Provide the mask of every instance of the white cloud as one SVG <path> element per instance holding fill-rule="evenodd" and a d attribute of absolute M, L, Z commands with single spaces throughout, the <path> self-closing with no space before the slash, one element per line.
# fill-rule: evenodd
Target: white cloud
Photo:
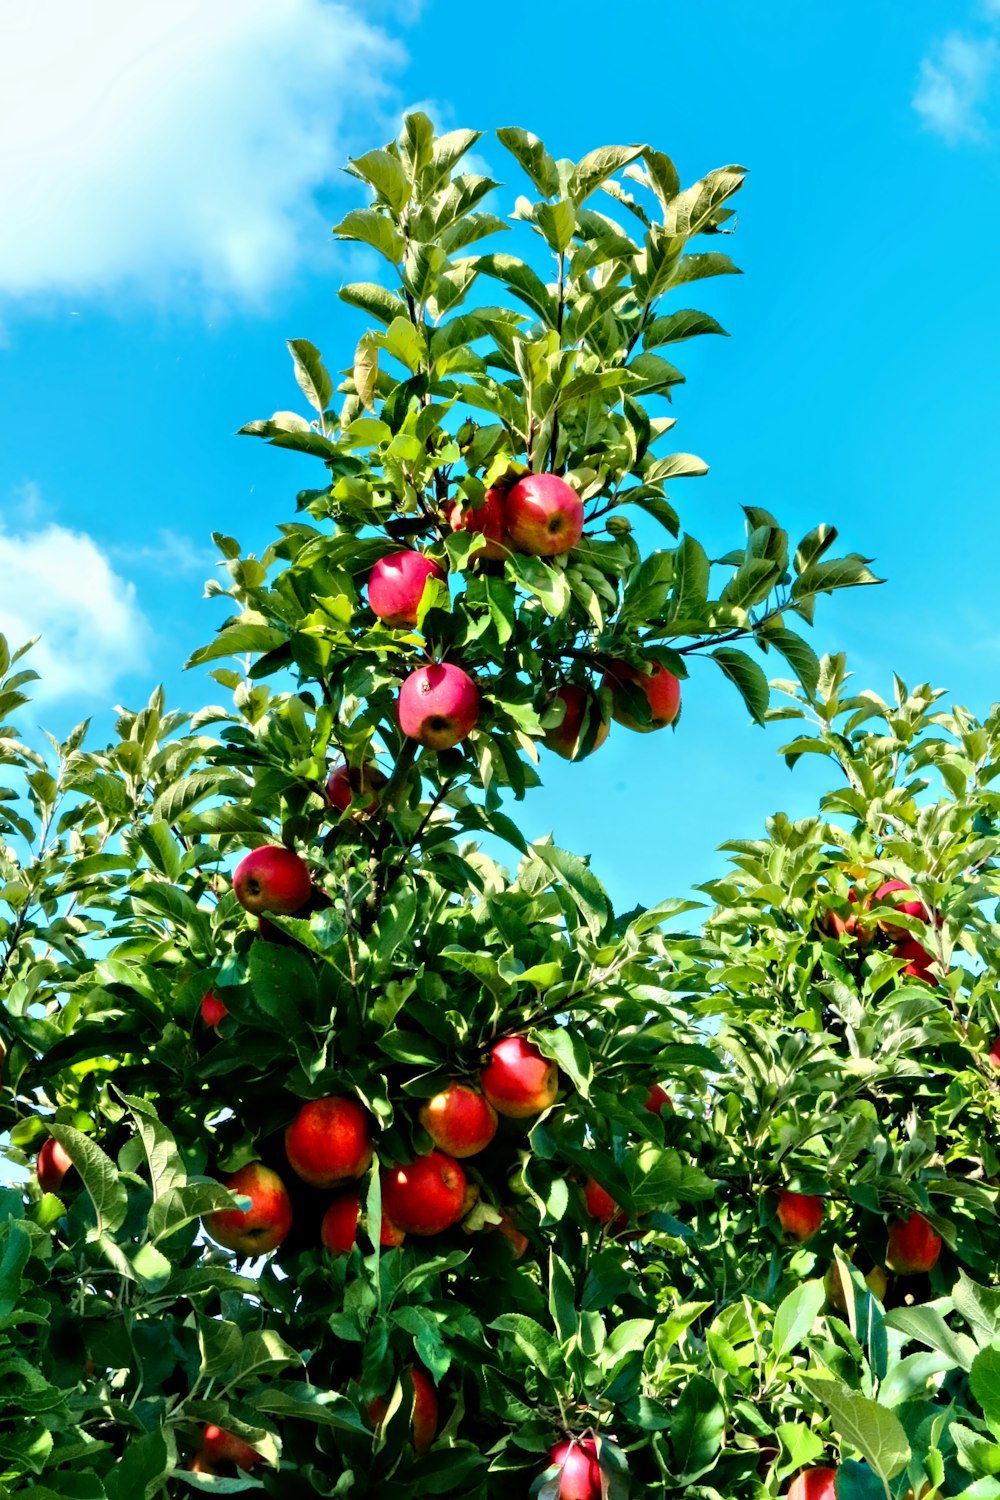
<path fill-rule="evenodd" d="M 91 295 L 131 284 L 158 295 L 180 283 L 257 298 L 293 269 L 305 254 L 329 246 L 329 218 L 318 209 L 314 194 L 335 176 L 346 155 L 382 140 L 385 121 L 379 118 L 385 75 L 402 60 L 399 46 L 372 25 L 354 0 L 171 0 L 169 4 L 136 4 L 134 0 L 46 0 L 45 4 L 7 5 L 0 12 L 0 188 L 6 230 L 0 240 L 0 295 L 26 297 L 49 293 Z M 359 117 L 367 123 L 362 140 L 354 139 Z"/>
<path fill-rule="evenodd" d="M 139 545 L 116 545 L 113 550 L 114 556 L 122 561 L 164 573 L 210 573 L 219 561 L 219 554 L 214 548 L 199 545 L 190 538 L 168 528 L 161 528 L 157 533 L 157 542 Z"/>
<path fill-rule="evenodd" d="M 151 631 L 137 603 L 134 586 L 117 575 L 91 536 L 50 523 L 39 529 L 14 532 L 0 530 L 0 629 L 14 650 L 36 635 L 42 636 L 23 663 L 39 672 L 42 680 L 32 686 L 31 695 L 36 701 L 107 698 L 119 676 L 145 668 Z"/>
<path fill-rule="evenodd" d="M 1000 50 L 995 38 L 976 39 L 954 32 L 943 39 L 931 55 L 922 59 L 918 85 L 912 101 L 914 108 L 928 129 L 942 136 L 949 144 L 982 138 L 986 129 L 982 109 L 988 98 Z M 1000 0 L 988 0 L 994 12 L 1000 16 Z"/>

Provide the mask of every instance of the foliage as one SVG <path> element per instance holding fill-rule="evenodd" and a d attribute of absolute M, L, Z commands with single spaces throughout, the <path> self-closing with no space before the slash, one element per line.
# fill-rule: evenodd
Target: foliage
<path fill-rule="evenodd" d="M 667 481 L 705 470 L 691 455 L 653 456 L 678 372 L 655 351 L 719 325 L 661 300 L 687 283 L 734 268 L 723 254 L 690 250 L 695 234 L 726 232 L 742 171 L 727 167 L 682 192 L 669 159 L 645 147 L 609 147 L 567 164 L 521 130 L 499 134 L 540 198 L 516 200 L 513 231 L 555 270 L 550 284 L 527 258 L 461 252 L 510 226 L 481 207 L 496 184 L 455 170 L 479 137 L 461 130 L 439 138 L 414 114 L 398 141 L 351 164 L 375 198 L 336 231 L 386 256 L 394 283 L 342 289 L 371 322 L 338 391 L 313 345 L 292 341 L 295 374 L 315 417 L 279 413 L 244 430 L 318 457 L 328 474 L 260 560 L 221 537 L 233 612 L 191 665 L 209 665 L 232 704 L 172 715 L 158 690 L 140 713 L 121 712 L 111 746 L 88 750 L 84 724 L 42 755 L 4 728 L 0 914 L 7 1160 L 24 1166 L 50 1134 L 74 1162 L 58 1193 L 9 1186 L 0 1262 L 3 1354 L 0 1492 L 79 1500 L 252 1491 L 281 1496 L 556 1496 L 549 1449 L 568 1434 L 595 1434 L 607 1496 L 763 1497 L 826 1451 L 842 1455 L 841 1493 L 902 1495 L 923 1481 L 1000 1493 L 995 1272 L 996 1084 L 984 1052 L 1000 1022 L 994 985 L 994 770 L 998 727 L 900 687 L 896 705 L 848 693 L 842 660 L 817 656 L 787 621 L 810 622 L 817 594 L 873 580 L 862 558 L 827 559 L 836 532 L 821 525 L 793 550 L 771 515 L 750 507 L 747 542 L 713 565 L 666 498 Z M 526 845 L 509 807 L 532 784 L 560 685 L 583 685 L 606 718 L 608 664 L 658 661 L 680 678 L 705 654 L 735 682 L 753 716 L 795 720 L 787 756 L 828 755 L 845 781 L 805 823 L 773 819 L 765 839 L 732 845 L 733 871 L 705 890 L 716 907 L 701 931 L 670 931 L 692 903 L 618 914 L 587 861 L 544 840 Z M 380 1250 L 380 1170 L 430 1148 L 418 1108 L 453 1077 L 474 1082 L 497 1039 L 525 1035 L 559 1066 L 559 1102 L 530 1121 L 504 1119 L 492 1145 L 463 1164 L 473 1191 L 460 1226 Z M 302 1101 L 345 1094 L 361 1099 L 372 1119 L 378 1160 L 361 1184 L 368 1229 L 349 1256 L 322 1249 L 319 1226 L 331 1195 L 296 1179 L 282 1137 Z M 449 527 L 450 502 L 476 503 L 528 470 L 560 473 L 586 502 L 585 537 L 563 556 L 476 557 L 476 535 Z M 199 1220 L 234 1201 L 221 1179 L 255 1159 L 280 1172 L 294 1200 L 292 1233 L 266 1261 L 241 1264 L 205 1240 Z M 476 679 L 484 707 L 476 728 L 451 750 L 421 751 L 396 722 L 396 691 L 416 666 L 447 659 Z M 230 873 L 243 850 L 277 840 L 306 855 L 317 893 L 306 909 L 261 923 L 238 903 Z M 418 544 L 448 572 L 423 590 L 416 629 L 388 629 L 367 606 L 364 583 L 378 558 Z M 883 1257 L 886 1220 L 913 1207 L 927 1213 L 947 1244 L 931 1279 L 894 1277 L 880 1302 L 863 1278 Z M 389 777 L 377 800 L 336 815 L 323 792 L 334 756 L 358 768 L 377 756 Z M 784 1244 L 774 1214 L 779 1187 L 824 1195 L 825 1226 L 807 1246 Z M 204 1428 L 216 1424 L 262 1455 L 249 1474 L 191 1468 Z M 873 907 L 863 943 L 847 924 L 886 876 L 904 877 L 927 903 L 928 921 Z M 441 1399 L 441 1430 L 426 1455 L 411 1446 L 412 1366 L 428 1371 Z M 936 966 L 909 978 L 878 915 L 924 944 Z M 776 651 L 795 673 L 787 708 L 773 709 L 759 656 Z M 585 1208 L 588 1176 L 621 1208 L 606 1227 Z M 31 675 L 20 668 L 0 684 L 3 714 L 17 714 Z M 486 835 L 516 851 L 513 875 L 472 838 Z M 822 1283 L 830 1259 L 840 1268 L 841 1317 Z M 199 1009 L 210 988 L 228 1014 L 213 1028 Z M 673 540 L 643 552 L 651 517 Z M 656 1083 L 673 1101 L 659 1115 L 646 1106 Z M 518 307 L 478 300 L 496 282 Z M 643 728 L 649 716 L 639 691 L 626 704 Z"/>

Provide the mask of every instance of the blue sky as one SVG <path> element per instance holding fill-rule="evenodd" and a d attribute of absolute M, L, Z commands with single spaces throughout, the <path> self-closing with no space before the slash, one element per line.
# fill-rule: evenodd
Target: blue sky
<path fill-rule="evenodd" d="M 541 136 L 555 155 L 576 157 L 604 142 L 646 141 L 674 156 L 685 182 L 730 161 L 750 168 L 732 253 L 747 275 L 703 284 L 692 302 L 717 316 L 733 337 L 683 346 L 675 444 L 712 465 L 706 479 L 679 482 L 674 493 L 688 527 L 717 553 L 739 539 L 742 503 L 766 505 L 798 536 L 820 519 L 838 524 L 845 549 L 873 555 L 887 586 L 842 596 L 819 609 L 814 645 L 847 651 L 859 685 L 889 693 L 892 673 L 940 684 L 979 714 L 996 698 L 1000 644 L 989 559 L 1000 546 L 996 248 L 1000 233 L 1000 0 L 911 1 L 905 6 L 844 0 L 837 7 L 719 0 L 709 7 L 634 0 L 623 22 L 592 0 L 566 8 L 508 5 L 502 15 L 442 1 L 358 6 L 315 0 L 181 0 L 135 8 L 129 0 L 53 1 L 47 7 L 7 7 L 0 21 L 0 196 L 0 368 L 5 404 L 0 483 L 0 627 L 16 641 L 41 631 L 42 722 L 59 731 L 88 713 L 109 734 L 113 703 L 137 704 L 163 679 L 173 703 L 194 706 L 219 690 L 178 670 L 222 616 L 200 593 L 215 564 L 208 533 L 222 529 L 258 551 L 292 512 L 296 489 L 319 482 L 313 464 L 233 435 L 245 421 L 297 403 L 283 339 L 308 336 L 337 368 L 347 362 L 360 326 L 334 293 L 359 271 L 358 251 L 334 244 L 328 228 L 355 199 L 342 160 L 390 138 L 405 107 L 422 106 L 444 127 L 521 125 Z M 774 753 L 781 734 L 749 728 L 739 701 L 707 663 L 691 676 L 680 730 L 641 737 L 619 730 L 590 762 L 571 767 L 546 756 L 546 784 L 520 815 L 526 831 L 589 854 L 619 904 L 652 903 L 718 871 L 723 838 L 756 835 L 770 810 L 807 814 L 822 783 L 812 762 L 789 774 Z M 512 175 L 503 154 L 485 138 L 478 153 L 497 176 Z"/>

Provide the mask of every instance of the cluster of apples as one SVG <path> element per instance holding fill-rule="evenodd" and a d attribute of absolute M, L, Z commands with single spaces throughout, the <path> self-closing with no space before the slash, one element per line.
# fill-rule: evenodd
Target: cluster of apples
<path fill-rule="evenodd" d="M 928 1273 L 937 1264 L 943 1241 L 920 1211 L 913 1211 L 905 1218 L 895 1218 L 890 1221 L 884 1260 L 889 1270 L 899 1275 L 908 1276 Z M 818 1234 L 824 1218 L 824 1205 L 822 1197 L 781 1189 L 778 1194 L 776 1215 L 784 1233 L 802 1245 Z M 832 1267 L 826 1278 L 827 1297 L 840 1311 L 844 1311 L 842 1290 L 839 1278 Z M 877 1296 L 884 1296 L 887 1285 L 884 1269 L 876 1266 L 866 1279 Z"/>
<path fill-rule="evenodd" d="M 572 486 L 554 474 L 528 474 L 506 490 L 496 486 L 487 490 L 480 507 L 452 502 L 445 515 L 450 529 L 475 532 L 484 538 L 471 554 L 473 559 L 501 559 L 510 551 L 549 558 L 569 551 L 581 540 L 584 518 L 583 505 Z M 471 676 L 455 663 L 442 661 L 415 669 L 402 683 L 396 708 L 402 733 L 429 749 L 447 750 L 463 741 L 479 723 L 480 691 Z M 615 720 L 636 731 L 649 732 L 675 721 L 680 705 L 680 681 L 659 662 L 650 661 L 648 671 L 621 661 L 610 662 L 601 685 L 610 691 Z M 381 623 L 393 629 L 414 629 L 428 580 L 446 581 L 441 563 L 416 550 L 403 550 L 381 558 L 373 567 L 367 583 L 368 604 Z M 546 708 L 563 711 L 544 739 L 547 746 L 566 759 L 579 759 L 597 749 L 607 736 L 610 722 L 599 713 L 595 696 L 580 684 L 565 682 L 551 696 Z M 622 699 L 622 686 L 644 693 L 649 709 L 649 721 L 640 723 Z"/>
<path fill-rule="evenodd" d="M 827 932 L 836 937 L 848 936 L 862 950 L 871 946 L 877 930 L 890 940 L 892 956 L 906 960 L 901 972 L 905 977 L 921 979 L 935 988 L 940 981 L 934 971 L 935 955 L 928 950 L 905 929 L 880 916 L 875 925 L 865 919 L 863 913 L 875 908 L 890 906 L 902 914 L 930 924 L 932 917 L 924 903 L 905 880 L 893 879 L 884 882 L 861 902 L 854 887 L 849 890 L 849 903 L 858 909 L 845 917 L 832 909 L 826 914 L 825 923 Z"/>

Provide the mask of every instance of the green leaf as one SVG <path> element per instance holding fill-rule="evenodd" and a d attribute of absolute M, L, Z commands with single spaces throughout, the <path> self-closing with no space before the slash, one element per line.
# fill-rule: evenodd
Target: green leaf
<path fill-rule="evenodd" d="M 955 1310 L 971 1327 L 978 1343 L 982 1346 L 995 1342 L 1000 1335 L 1000 1289 L 982 1286 L 968 1277 L 964 1270 L 960 1270 L 958 1280 L 952 1288 L 951 1295 Z"/>
<path fill-rule="evenodd" d="M 136 1124 L 146 1157 L 150 1175 L 154 1201 L 166 1193 L 186 1183 L 186 1171 L 171 1132 L 159 1119 L 151 1104 L 142 1098 L 121 1094 L 120 1097 L 129 1110 Z"/>
<path fill-rule="evenodd" d="M 769 701 L 769 686 L 765 675 L 759 665 L 744 653 L 734 648 L 720 647 L 711 652 L 711 656 L 738 689 L 751 715 L 758 724 L 764 724 Z"/>
<path fill-rule="evenodd" d="M 323 363 L 319 352 L 312 343 L 304 339 L 294 339 L 286 342 L 293 359 L 295 376 L 301 390 L 315 410 L 322 413 L 327 409 L 333 393 L 332 380 Z"/>
<path fill-rule="evenodd" d="M 558 876 L 571 895 L 576 906 L 593 936 L 598 937 L 612 915 L 610 903 L 605 891 L 582 858 L 549 844 L 537 843 L 531 845 L 532 854 Z"/>
<path fill-rule="evenodd" d="M 972 1363 L 969 1373 L 970 1387 L 986 1418 L 995 1432 L 1000 1431 L 1000 1350 L 991 1347 L 979 1351 Z"/>
<path fill-rule="evenodd" d="M 686 254 L 680 261 L 671 279 L 674 286 L 722 274 L 743 274 L 727 255 L 713 252 L 698 254 Z"/>
<path fill-rule="evenodd" d="M 244 1338 L 241 1346 L 237 1377 L 241 1382 L 262 1376 L 274 1374 L 292 1365 L 301 1365 L 303 1361 L 301 1355 L 281 1339 L 273 1329 L 251 1331 Z"/>
<path fill-rule="evenodd" d="M 403 166 L 398 158 L 385 150 L 373 150 L 358 158 L 351 158 L 351 172 L 369 183 L 380 197 L 399 213 L 406 205 L 411 195 L 411 185 Z"/>
<path fill-rule="evenodd" d="M 403 257 L 405 246 L 404 238 L 389 217 L 375 209 L 352 209 L 332 231 L 339 238 L 367 244 L 381 253 L 393 266 L 397 266 Z"/>
<path fill-rule="evenodd" d="M 760 636 L 761 641 L 774 648 L 784 657 L 807 692 L 813 694 L 817 689 L 820 671 L 820 662 L 812 647 L 798 635 L 788 630 L 768 628 Z"/>
<path fill-rule="evenodd" d="M 552 1031 L 532 1031 L 532 1038 L 538 1045 L 543 1055 L 555 1061 L 563 1072 L 569 1077 L 579 1094 L 585 1099 L 589 1097 L 589 1089 L 593 1074 L 590 1050 L 582 1037 L 565 1026 Z"/>
<path fill-rule="evenodd" d="M 670 1438 L 673 1457 L 671 1468 L 679 1483 L 690 1483 L 712 1467 L 721 1448 L 725 1424 L 725 1407 L 713 1384 L 695 1374 L 686 1383 L 674 1410 L 670 1430 Z"/>
<path fill-rule="evenodd" d="M 494 253 L 477 259 L 476 268 L 481 273 L 502 281 L 514 295 L 527 304 L 540 317 L 547 327 L 555 328 L 557 319 L 557 309 L 555 299 L 537 275 L 525 262 L 511 255 Z"/>
<path fill-rule="evenodd" d="M 172 1431 L 168 1429 L 148 1432 L 129 1441 L 120 1460 L 108 1475 L 106 1485 L 108 1500 L 153 1500 L 162 1493 L 163 1482 L 176 1462 L 176 1448 Z"/>
<path fill-rule="evenodd" d="M 363 311 L 380 322 L 389 325 L 397 318 L 406 314 L 406 308 L 404 300 L 376 283 L 353 283 L 340 288 L 338 295 L 342 301 Z"/>
<path fill-rule="evenodd" d="M 911 1451 L 903 1426 L 896 1415 L 878 1403 L 834 1379 L 802 1375 L 799 1380 L 821 1404 L 828 1413 L 834 1429 L 842 1440 L 859 1451 L 871 1467 L 887 1484 L 904 1469 L 909 1460 Z"/>
<path fill-rule="evenodd" d="M 727 335 L 726 331 L 715 319 L 704 313 L 689 309 L 684 309 L 653 320 L 646 328 L 643 335 L 643 349 L 651 350 L 669 343 L 682 341 L 707 334 Z"/>
<path fill-rule="evenodd" d="M 951 1330 L 937 1308 L 925 1305 L 912 1307 L 896 1307 L 886 1314 L 885 1323 L 887 1327 L 901 1332 L 933 1349 L 946 1353 L 957 1366 L 968 1371 L 976 1356 L 976 1344 L 967 1335 Z"/>
<path fill-rule="evenodd" d="M 563 1357 L 560 1347 L 554 1338 L 533 1319 L 523 1314 L 509 1313 L 496 1318 L 489 1326 L 493 1329 L 510 1334 L 516 1346 L 529 1362 L 548 1379 L 556 1379 L 563 1369 Z"/>
<path fill-rule="evenodd" d="M 124 1222 L 128 1206 L 127 1190 L 120 1181 L 115 1165 L 93 1140 L 71 1126 L 51 1122 L 48 1126 L 49 1132 L 66 1151 L 78 1172 L 94 1205 L 98 1223 L 88 1231 L 88 1239 L 95 1240 L 105 1233 L 113 1234 Z"/>
<path fill-rule="evenodd" d="M 241 1399 L 260 1413 L 280 1419 L 289 1418 L 311 1422 L 317 1425 L 367 1435 L 370 1429 L 347 1397 L 337 1392 L 325 1390 L 295 1381 L 286 1385 L 268 1384 L 244 1394 Z"/>
<path fill-rule="evenodd" d="M 580 204 L 607 179 L 643 154 L 643 145 L 623 146 L 608 145 L 592 151 L 579 160 L 571 176 L 568 190 L 575 203 Z"/>
<path fill-rule="evenodd" d="M 537 137 L 521 128 L 501 128 L 496 131 L 497 137 L 503 146 L 514 155 L 537 189 L 546 197 L 553 197 L 559 190 L 559 175 L 555 162 Z"/>
<path fill-rule="evenodd" d="M 826 1300 L 826 1291 L 822 1280 L 808 1280 L 803 1282 L 785 1297 L 776 1311 L 772 1332 L 771 1345 L 772 1360 L 776 1364 L 788 1353 L 797 1346 L 810 1331 Z"/>

